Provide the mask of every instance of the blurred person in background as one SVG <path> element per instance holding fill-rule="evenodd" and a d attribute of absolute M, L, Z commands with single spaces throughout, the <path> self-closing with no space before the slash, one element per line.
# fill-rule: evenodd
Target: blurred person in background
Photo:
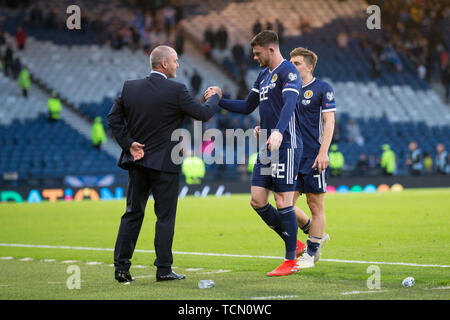
<path fill-rule="evenodd" d="M 25 98 L 28 98 L 28 91 L 30 87 L 30 75 L 28 71 L 27 67 L 23 67 L 19 74 L 18 83 L 21 89 L 22 89 L 22 93 Z"/>
<path fill-rule="evenodd" d="M 19 26 L 17 29 L 15 36 L 16 40 L 16 43 L 19 50 L 23 50 L 25 48 L 26 38 L 26 34 L 22 26 Z"/>
<path fill-rule="evenodd" d="M 406 163 L 409 167 L 410 173 L 412 175 L 418 175 L 422 174 L 423 169 L 423 165 L 422 160 L 423 160 L 422 151 L 419 149 L 416 141 L 411 141 L 409 144 L 409 152 L 407 160 L 406 158 Z"/>
<path fill-rule="evenodd" d="M 343 169 L 344 163 L 344 157 L 342 153 L 338 150 L 338 146 L 336 144 L 332 144 L 330 148 L 329 157 L 330 164 L 329 164 L 331 171 L 330 169 L 330 174 L 333 176 L 340 176 L 341 172 L 342 167 Z"/>
<path fill-rule="evenodd" d="M 60 113 L 62 108 L 62 106 L 61 102 L 54 91 L 48 101 L 47 105 L 49 114 L 49 120 L 52 122 L 58 121 L 60 117 Z"/>
<path fill-rule="evenodd" d="M 430 154 L 431 153 L 425 153 L 423 164 L 424 168 L 424 172 L 427 174 L 431 174 L 433 171 L 433 160 Z"/>
<path fill-rule="evenodd" d="M 382 150 L 383 150 L 380 162 L 380 166 L 382 170 L 384 175 L 391 176 L 393 175 L 396 169 L 396 156 L 394 152 L 387 143 L 382 146 Z"/>
<path fill-rule="evenodd" d="M 95 148 L 100 149 L 102 144 L 106 143 L 107 139 L 106 135 L 102 121 L 102 118 L 99 116 L 97 116 L 94 121 L 94 124 L 92 125 L 91 134 L 91 138 L 92 144 Z"/>
<path fill-rule="evenodd" d="M 449 174 L 450 172 L 450 156 L 446 150 L 445 151 L 445 146 L 441 143 L 439 143 L 436 147 L 436 152 L 437 150 L 435 164 L 437 173 L 442 174 Z"/>
<path fill-rule="evenodd" d="M 360 154 L 358 162 L 357 162 L 355 170 L 357 175 L 363 176 L 366 175 L 368 168 L 369 170 L 369 165 L 367 160 L 367 156 L 364 152 Z"/>

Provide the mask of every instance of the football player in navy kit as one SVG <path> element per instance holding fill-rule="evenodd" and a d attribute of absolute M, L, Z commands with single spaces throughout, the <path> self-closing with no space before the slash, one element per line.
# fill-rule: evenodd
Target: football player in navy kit
<path fill-rule="evenodd" d="M 294 197 L 294 204 L 300 195 L 305 193 L 308 206 L 311 212 L 311 219 L 302 211 L 295 206 L 295 210 L 299 226 L 305 233 L 309 234 L 307 242 L 307 250 L 298 260 L 297 266 L 301 269 L 312 267 L 320 259 L 321 249 L 329 240 L 329 235 L 324 232 L 326 222 L 324 204 L 324 198 L 326 190 L 328 173 L 327 169 L 329 162 L 328 151 L 332 140 L 335 122 L 335 116 L 336 106 L 332 87 L 326 82 L 312 76 L 318 59 L 315 53 L 299 46 L 290 52 L 291 61 L 296 67 L 302 78 L 302 87 L 298 102 L 300 125 L 304 148 L 297 179 L 297 190 Z"/>
<path fill-rule="evenodd" d="M 300 128 L 303 144 L 303 151 L 297 181 L 297 185 L 293 205 L 301 194 L 305 193 L 307 202 L 311 212 L 311 220 L 299 207 L 294 207 L 299 226 L 305 234 L 309 234 L 307 242 L 307 250 L 298 260 L 297 266 L 299 269 L 312 267 L 320 258 L 322 248 L 330 238 L 328 234 L 324 233 L 325 224 L 324 197 L 326 191 L 329 161 L 328 152 L 332 139 L 334 128 L 336 106 L 332 87 L 326 82 L 313 77 L 313 72 L 318 60 L 316 53 L 299 46 L 290 52 L 291 61 L 300 73 L 302 80 L 302 87 L 297 104 L 299 113 Z M 259 127 L 255 127 L 255 134 L 259 135 Z"/>
<path fill-rule="evenodd" d="M 266 130 L 270 136 L 267 142 L 267 152 L 260 150 L 252 175 L 251 197 L 251 205 L 265 223 L 279 235 L 285 243 L 285 261 L 267 276 L 286 276 L 298 271 L 296 267 L 298 252 L 303 252 L 305 246 L 297 240 L 298 222 L 293 206 L 296 186 L 296 178 L 298 173 L 302 150 L 302 143 L 299 126 L 297 102 L 301 85 L 301 77 L 293 64 L 283 58 L 280 52 L 277 33 L 266 29 L 254 37 L 251 43 L 255 60 L 259 63 L 262 68 L 246 100 L 237 100 L 221 99 L 219 105 L 229 111 L 244 114 L 251 114 L 258 106 L 261 119 L 261 130 Z M 269 202 L 270 192 L 274 192 L 276 209 Z M 279 159 L 273 162 L 274 150 L 278 151 Z M 270 159 L 270 163 L 264 163 L 265 153 Z M 218 91 L 221 89 L 213 87 L 212 89 Z"/>

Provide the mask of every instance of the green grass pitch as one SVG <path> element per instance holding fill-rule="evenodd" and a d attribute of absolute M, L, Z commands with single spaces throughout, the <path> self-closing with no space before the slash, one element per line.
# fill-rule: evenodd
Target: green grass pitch
<path fill-rule="evenodd" d="M 129 285 L 118 284 L 113 277 L 113 249 L 121 215 L 125 208 L 125 201 L 96 201 L 26 204 L 0 203 L 0 300 L 13 299 L 258 299 L 450 299 L 450 235 L 449 231 L 450 205 L 450 189 L 418 189 L 401 192 L 332 194 L 326 196 L 327 231 L 332 238 L 323 251 L 322 259 L 315 267 L 287 277 L 270 278 L 265 275 L 281 263 L 284 252 L 284 245 L 280 238 L 262 222 L 249 205 L 250 195 L 236 195 L 221 198 L 209 197 L 203 199 L 190 197 L 179 200 L 174 242 L 174 270 L 187 276 L 187 280 L 157 283 L 155 277 L 153 243 L 155 216 L 153 212 L 153 202 L 149 201 L 131 271 L 136 281 Z M 366 269 L 374 262 L 417 264 L 421 266 L 386 264 L 376 264 L 380 269 L 381 288 L 370 290 L 366 282 L 371 275 Z M 66 283 L 70 276 L 66 269 L 71 265 L 80 266 L 81 289 L 68 290 Z M 197 282 L 202 279 L 213 279 L 217 285 L 211 289 L 198 289 Z M 409 275 L 416 279 L 415 287 L 403 288 L 400 282 Z M 304 197 L 296 204 L 309 214 Z M 51 247 L 17 247 L 10 244 L 46 245 Z M 101 248 L 105 250 L 83 250 L 68 247 Z M 305 242 L 306 236 L 299 232 L 299 239 Z M 200 253 L 226 254 L 224 255 L 204 255 Z"/>

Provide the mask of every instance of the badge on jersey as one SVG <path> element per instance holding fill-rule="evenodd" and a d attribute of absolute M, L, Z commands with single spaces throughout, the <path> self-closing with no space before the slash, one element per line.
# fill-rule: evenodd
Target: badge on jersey
<path fill-rule="evenodd" d="M 278 78 L 277 74 L 274 74 L 271 80 L 271 83 L 274 83 Z"/>
<path fill-rule="evenodd" d="M 311 90 L 307 90 L 304 94 L 304 98 L 309 99 L 313 96 L 313 91 Z"/>
<path fill-rule="evenodd" d="M 297 80 L 298 77 L 297 74 L 291 72 L 291 73 L 288 74 L 288 77 L 289 81 L 293 81 Z"/>
<path fill-rule="evenodd" d="M 334 98 L 334 93 L 332 92 L 327 92 L 326 94 L 326 98 L 330 101 L 332 101 Z"/>

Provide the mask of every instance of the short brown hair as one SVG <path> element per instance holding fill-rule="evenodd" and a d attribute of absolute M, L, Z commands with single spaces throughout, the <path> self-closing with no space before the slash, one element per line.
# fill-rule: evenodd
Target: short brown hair
<path fill-rule="evenodd" d="M 292 57 L 299 56 L 303 56 L 306 63 L 312 66 L 314 71 L 316 66 L 318 59 L 317 55 L 312 51 L 308 49 L 301 47 L 297 47 L 290 52 L 290 56 Z"/>
<path fill-rule="evenodd" d="M 256 35 L 254 37 L 251 42 L 251 46 L 253 47 L 258 46 L 264 47 L 270 44 L 274 44 L 278 46 L 279 44 L 279 39 L 277 33 L 271 30 L 264 30 L 262 31 Z"/>

